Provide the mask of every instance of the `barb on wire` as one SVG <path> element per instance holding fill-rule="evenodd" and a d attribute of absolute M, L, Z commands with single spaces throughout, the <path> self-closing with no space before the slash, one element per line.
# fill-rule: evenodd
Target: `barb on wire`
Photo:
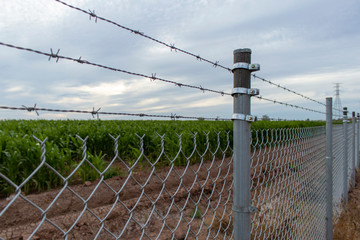
<path fill-rule="evenodd" d="M 170 44 L 170 48 L 171 52 L 173 49 L 176 53 L 177 51 L 176 47 L 175 49 L 175 44 Z"/>
<path fill-rule="evenodd" d="M 173 50 L 176 52 L 180 52 L 193 57 L 200 61 L 206 62 L 224 69 L 230 71 L 231 73 L 231 69 L 222 65 L 220 65 L 218 61 L 213 61 L 203 58 L 198 55 L 192 53 L 182 49 L 175 47 L 175 44 L 173 43 L 168 44 L 143 33 L 138 30 L 135 30 L 125 26 L 119 24 L 113 21 L 97 15 L 95 15 L 95 11 L 87 11 L 78 7 L 76 7 L 60 0 L 55 0 L 55 1 L 75 10 L 79 11 L 85 14 L 87 14 L 91 17 L 95 17 L 95 21 L 99 20 L 98 19 L 114 25 L 120 28 L 131 32 L 138 35 L 146 38 L 157 43 L 167 47 L 172 51 Z"/>
<path fill-rule="evenodd" d="M 37 104 L 35 104 L 34 107 L 27 107 L 24 105 L 22 105 L 23 108 L 29 112 L 30 112 L 34 111 L 37 115 L 38 117 L 39 115 L 39 114 L 36 107 Z"/>
<path fill-rule="evenodd" d="M 275 104 L 279 104 L 290 107 L 300 109 L 307 111 L 323 114 L 327 114 L 324 112 L 320 111 L 304 107 L 293 104 L 288 103 L 279 101 L 275 99 L 271 99 L 260 96 L 254 96 L 257 98 L 261 100 L 263 100 L 274 103 Z"/>
<path fill-rule="evenodd" d="M 85 64 L 113 71 L 125 73 L 126 74 L 154 80 L 158 80 L 164 82 L 172 84 L 174 84 L 177 86 L 181 86 L 179 85 L 186 87 L 200 90 L 204 92 L 206 91 L 209 92 L 216 93 L 222 95 L 232 95 L 229 93 L 225 93 L 222 91 L 214 90 L 207 88 L 181 83 L 176 82 L 174 81 L 156 77 L 156 74 L 152 74 L 152 76 L 149 76 L 144 74 L 132 72 L 129 71 L 107 66 L 101 64 L 95 63 L 89 61 L 83 60 L 81 58 L 74 58 L 58 55 L 59 51 L 55 54 L 53 52 L 51 48 L 51 53 L 47 53 L 37 50 L 17 46 L 1 42 L 0 41 L 0 45 L 25 51 L 36 53 L 42 55 L 48 56 L 50 60 L 52 58 L 56 58 L 58 63 L 58 59 L 63 59 L 76 62 L 81 64 Z"/>
<path fill-rule="evenodd" d="M 157 78 L 156 77 L 156 73 L 152 73 L 151 75 L 151 79 L 150 77 L 151 81 L 155 81 Z"/>
<path fill-rule="evenodd" d="M 97 19 L 98 19 L 97 15 L 95 14 L 95 10 L 91 11 L 90 9 L 88 15 L 89 13 L 89 20 L 91 20 L 91 18 L 95 18 L 95 23 L 97 23 Z"/>
<path fill-rule="evenodd" d="M 93 118 L 95 118 L 96 115 L 98 120 L 99 118 L 99 112 L 101 109 L 100 107 L 99 109 L 95 111 L 95 109 L 93 106 L 93 111 L 91 113 Z"/>
<path fill-rule="evenodd" d="M 314 102 L 321 105 L 326 106 L 326 104 L 322 102 L 316 100 L 306 96 L 300 93 L 294 91 L 279 84 L 274 83 L 271 81 L 261 77 L 256 76 L 258 75 L 252 74 L 253 77 L 277 87 L 294 94 L 306 99 Z"/>
<path fill-rule="evenodd" d="M 49 61 L 52 59 L 50 58 L 55 58 L 57 63 L 59 60 L 58 53 L 59 55 L 60 50 L 59 48 L 56 54 L 54 54 L 52 48 L 50 48 L 51 53 L 48 60 Z"/>
<path fill-rule="evenodd" d="M 94 118 L 95 114 L 99 120 L 99 115 L 104 115 L 125 116 L 145 117 L 162 118 L 167 118 L 173 120 L 178 119 L 199 120 L 215 120 L 230 121 L 231 119 L 222 118 L 216 117 L 203 117 L 187 116 L 183 116 L 171 113 L 170 115 L 145 114 L 143 113 L 135 113 L 113 112 L 100 112 L 100 107 L 96 112 L 94 107 L 92 111 L 84 110 L 66 110 L 60 109 L 42 108 L 36 107 L 36 103 L 35 106 L 30 108 L 23 105 L 22 106 L 21 108 L 18 107 L 0 106 L 0 109 L 9 110 L 29 111 L 30 112 L 35 111 L 39 117 L 39 115 L 38 111 L 51 112 L 72 113 L 91 114 Z"/>

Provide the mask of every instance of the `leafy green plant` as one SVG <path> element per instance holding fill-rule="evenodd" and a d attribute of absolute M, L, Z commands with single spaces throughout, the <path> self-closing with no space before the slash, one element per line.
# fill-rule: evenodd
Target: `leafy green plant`
<path fill-rule="evenodd" d="M 87 157 L 87 158 L 82 164 L 78 170 L 77 173 L 80 178 L 83 182 L 88 181 L 93 181 L 97 179 L 104 170 L 106 167 L 106 162 L 104 161 L 105 155 L 103 155 L 101 151 L 99 154 L 93 155 L 90 152 Z"/>
<path fill-rule="evenodd" d="M 203 217 L 201 208 L 199 206 L 195 206 L 193 211 L 190 216 L 192 218 L 198 219 L 202 219 L 202 217 Z"/>
<path fill-rule="evenodd" d="M 41 151 L 40 144 L 32 138 L 35 136 L 42 141 L 46 138 L 45 148 L 46 152 L 45 156 L 47 165 L 43 165 L 31 179 L 23 186 L 22 191 L 28 192 L 38 192 L 63 185 L 64 181 L 58 174 L 67 178 L 78 165 L 82 158 L 82 143 L 75 135 L 79 135 L 83 139 L 88 136 L 86 144 L 87 150 L 87 160 L 69 180 L 70 184 L 80 180 L 85 181 L 96 180 L 106 168 L 114 155 L 115 142 L 108 134 L 118 138 L 118 150 L 119 156 L 128 166 L 132 166 L 141 153 L 139 136 L 143 136 L 143 155 L 138 163 L 140 168 L 156 162 L 155 168 L 167 165 L 186 165 L 188 160 L 193 163 L 215 157 L 219 158 L 223 157 L 221 151 L 226 149 L 229 138 L 229 146 L 225 153 L 227 157 L 231 156 L 232 138 L 232 121 L 158 121 L 148 120 L 142 121 L 66 120 L 0 120 L 0 172 L 11 180 L 14 184 L 20 185 L 41 164 Z M 277 133 L 280 128 L 284 129 L 325 125 L 320 121 L 260 121 L 252 124 L 252 130 L 274 129 L 273 134 Z M 0 196 L 7 196 L 16 189 L 0 177 Z M 124 174 L 119 167 L 111 166 L 104 174 L 104 178 Z M 267 137 L 252 131 L 253 140 Z M 161 138 L 164 135 L 164 152 L 159 159 L 161 152 Z M 219 136 L 220 149 L 214 157 L 210 152 L 218 148 L 218 137 Z M 181 141 L 181 152 L 179 153 L 179 141 Z M 203 154 L 206 149 L 210 150 Z M 177 134 L 181 135 L 180 140 Z"/>
<path fill-rule="evenodd" d="M 301 166 L 295 165 L 291 165 L 290 164 L 289 169 L 294 172 L 298 172 L 301 171 Z"/>

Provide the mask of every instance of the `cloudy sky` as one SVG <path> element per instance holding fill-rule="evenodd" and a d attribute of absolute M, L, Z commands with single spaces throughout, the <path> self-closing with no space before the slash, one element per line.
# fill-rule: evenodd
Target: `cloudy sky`
<path fill-rule="evenodd" d="M 159 0 L 64 0 L 68 3 L 88 11 L 94 11 L 98 15 L 200 56 L 228 67 L 233 65 L 233 50 L 240 48 L 252 48 L 252 63 L 261 63 L 261 70 L 257 75 L 324 103 L 326 97 L 334 97 L 334 83 L 340 83 L 342 105 L 349 107 L 350 111 L 360 111 L 360 2 L 356 0 L 337 1 L 333 0 L 289 0 L 285 1 L 251 0 L 183 0 L 179 1 Z M 45 56 L 0 46 L 0 105 L 15 107 L 36 105 L 43 108 L 89 110 L 101 108 L 103 112 L 118 112 L 230 118 L 232 113 L 232 97 L 190 89 L 161 82 L 64 60 L 50 60 Z M 232 73 L 179 52 L 175 52 L 164 46 L 100 20 L 91 19 L 85 14 L 65 6 L 53 0 L 0 0 L 0 42 L 33 49 L 49 53 L 51 48 L 55 51 L 60 48 L 59 55 L 87 60 L 96 63 L 150 76 L 156 73 L 156 77 L 178 82 L 227 92 L 231 92 L 233 78 Z M 324 115 L 254 99 L 252 101 L 252 113 L 258 116 L 267 115 L 274 118 L 295 119 L 325 119 Z M 252 79 L 252 86 L 260 89 L 260 96 L 325 112 L 324 106 L 307 100 L 256 79 Z M 90 119 L 91 115 L 40 112 L 39 118 L 34 112 L 0 110 L 1 118 L 37 118 L 56 119 L 73 118 Z M 100 116 L 103 120 L 116 117 Z"/>

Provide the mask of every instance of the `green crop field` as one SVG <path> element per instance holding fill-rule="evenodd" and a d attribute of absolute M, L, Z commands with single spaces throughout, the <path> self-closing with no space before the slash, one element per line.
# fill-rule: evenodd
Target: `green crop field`
<path fill-rule="evenodd" d="M 162 155 L 156 166 L 175 165 L 183 165 L 187 163 L 186 157 L 193 153 L 195 143 L 197 152 L 191 158 L 191 163 L 201 160 L 200 155 L 205 152 L 208 145 L 210 150 L 215 150 L 219 141 L 221 149 L 226 149 L 228 141 L 232 147 L 232 121 L 153 121 L 149 120 L 137 121 L 69 120 L 56 121 L 52 120 L 1 120 L 0 125 L 0 173 L 8 178 L 16 184 L 22 183 L 41 163 L 41 151 L 40 144 L 32 137 L 34 136 L 42 141 L 47 138 L 45 146 L 46 152 L 46 162 L 63 176 L 68 176 L 78 165 L 82 158 L 82 141 L 76 135 L 84 139 L 88 137 L 86 142 L 87 152 L 87 159 L 101 172 L 105 169 L 114 156 L 114 140 L 109 134 L 118 139 L 118 147 L 119 157 L 130 166 L 141 155 L 141 159 L 137 164 L 141 167 L 143 162 L 152 162 L 156 161 L 161 151 L 162 135 L 164 140 L 164 147 L 166 155 Z M 63 180 L 55 172 L 44 166 L 21 189 L 26 192 L 37 192 L 56 187 L 62 186 Z M 260 121 L 252 124 L 252 129 L 283 128 L 309 127 L 322 125 L 326 123 L 319 121 Z M 68 181 L 73 183 L 96 180 L 101 175 L 88 164 L 83 164 Z M 14 187 L 9 184 L 0 175 L 0 197 L 4 197 L 15 191 Z M 126 174 L 127 169 L 121 169 L 119 165 L 115 164 L 104 173 L 105 178 L 117 175 Z M 182 153 L 175 160 L 175 157 L 179 151 L 180 139 Z M 231 150 L 227 147 L 226 156 L 231 156 Z M 206 156 L 212 156 L 208 151 Z M 218 151 L 219 157 L 222 151 Z M 143 148 L 143 155 L 140 153 Z"/>

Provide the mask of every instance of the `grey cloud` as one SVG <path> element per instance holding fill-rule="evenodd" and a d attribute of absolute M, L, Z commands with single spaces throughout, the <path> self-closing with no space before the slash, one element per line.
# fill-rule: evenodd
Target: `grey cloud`
<path fill-rule="evenodd" d="M 252 60 L 261 64 L 261 71 L 256 74 L 271 80 L 320 100 L 333 92 L 332 80 L 316 79 L 316 75 L 329 76 L 334 75 L 339 71 L 346 75 L 346 79 L 333 79 L 344 83 L 344 102 L 355 109 L 358 87 L 355 69 L 359 66 L 360 58 L 358 43 L 360 38 L 358 10 L 360 4 L 353 0 L 343 2 L 319 0 L 315 1 L 196 1 L 102 1 L 98 0 L 76 1 L 69 1 L 69 3 L 91 10 L 95 9 L 98 14 L 162 40 L 211 60 L 218 61 L 223 65 L 232 67 L 232 51 L 237 48 L 250 47 L 253 51 Z M 197 90 L 181 88 L 128 75 L 64 60 L 55 63 L 52 59 L 49 63 L 46 57 L 1 47 L 0 64 L 0 83 L 13 82 L 7 89 L 13 90 L 3 93 L 0 101 L 9 104 L 19 105 L 30 102 L 52 107 L 90 108 L 99 106 L 110 111 L 148 111 L 152 113 L 176 112 L 180 115 L 195 115 L 230 117 L 232 109 L 231 98 L 223 97 L 208 93 L 204 94 Z M 0 25 L 2 33 L 0 41 L 8 42 L 45 51 L 61 48 L 60 54 L 71 57 L 81 57 L 87 60 L 117 68 L 150 75 L 155 72 L 159 77 L 180 82 L 230 92 L 232 85 L 232 74 L 183 54 L 172 52 L 167 48 L 134 34 L 100 21 L 90 21 L 88 16 L 51 1 L 39 1 L 39 8 L 35 7 L 36 3 L 25 3 L 17 0 L 12 3 L 16 8 L 11 12 L 0 9 L 0 15 L 4 20 L 12 14 L 7 26 Z M 255 100 L 252 110 L 258 115 L 266 114 L 272 117 L 291 118 L 322 118 L 318 115 Z M 253 85 L 260 88 L 262 95 L 317 109 L 321 106 L 296 98 L 268 85 L 254 80 Z M 90 89 L 102 83 L 115 83 L 121 79 L 126 86 L 130 86 L 125 93 L 95 93 Z M 28 95 L 15 94 L 17 85 L 28 89 Z M 304 83 L 307 78 L 315 77 L 313 81 Z M 77 93 L 74 89 L 87 86 Z M 78 103 L 70 99 L 82 99 Z M 143 89 L 136 84 L 143 83 Z M 61 98 L 67 104 L 61 105 Z"/>

